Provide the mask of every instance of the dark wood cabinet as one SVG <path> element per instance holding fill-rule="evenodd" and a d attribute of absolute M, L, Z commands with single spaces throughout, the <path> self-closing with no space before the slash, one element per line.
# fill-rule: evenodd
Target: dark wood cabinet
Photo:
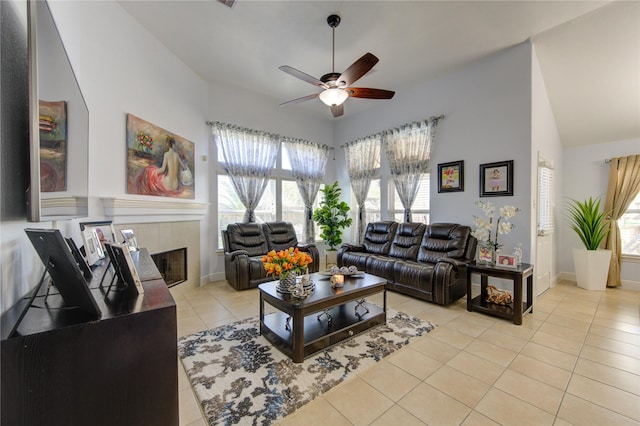
<path fill-rule="evenodd" d="M 175 303 L 164 282 L 150 264 L 150 258 L 144 250 L 136 256 L 145 293 L 129 299 L 113 289 L 107 294 L 108 281 L 100 287 L 101 270 L 94 271 L 91 290 L 103 314 L 99 320 L 88 320 L 73 309 L 64 309 L 59 295 L 49 296 L 45 306 L 43 297 L 37 297 L 18 329 L 19 335 L 6 339 L 6 332 L 21 310 L 22 301 L 2 315 L 1 370 L 1 424 L 9 426 L 26 425 L 128 425 L 178 425 L 177 354 L 177 328 Z"/>

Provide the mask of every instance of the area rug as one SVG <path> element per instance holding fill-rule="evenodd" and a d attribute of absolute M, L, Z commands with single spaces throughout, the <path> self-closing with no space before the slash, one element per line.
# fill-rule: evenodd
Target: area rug
<path fill-rule="evenodd" d="M 178 342 L 179 355 L 204 412 L 209 425 L 258 425 L 267 426 L 289 414 L 346 379 L 353 376 L 409 343 L 413 339 L 423 335 L 434 329 L 436 325 L 388 308 L 387 315 L 387 324 L 378 326 L 360 335 L 318 353 L 306 359 L 303 363 L 295 364 L 259 334 L 259 318 L 255 317 L 180 338 Z"/>

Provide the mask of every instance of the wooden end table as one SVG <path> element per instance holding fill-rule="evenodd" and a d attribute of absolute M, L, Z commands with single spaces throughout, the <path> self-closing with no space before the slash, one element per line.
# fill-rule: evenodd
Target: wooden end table
<path fill-rule="evenodd" d="M 515 268 L 510 268 L 498 266 L 491 264 L 480 264 L 476 262 L 467 265 L 467 311 L 476 311 L 512 320 L 514 324 L 521 326 L 523 315 L 528 312 L 533 312 L 533 265 L 523 263 Z M 488 277 L 508 279 L 513 281 L 513 302 L 508 305 L 499 305 L 487 301 L 487 293 Z M 479 296 L 472 298 L 472 289 L 471 280 L 472 274 L 479 274 L 481 277 L 481 291 Z M 523 282 L 526 278 L 526 301 L 523 303 Z"/>

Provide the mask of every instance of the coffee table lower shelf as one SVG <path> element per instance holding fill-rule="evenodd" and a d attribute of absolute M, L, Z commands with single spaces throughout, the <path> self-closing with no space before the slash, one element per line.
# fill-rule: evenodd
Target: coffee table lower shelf
<path fill-rule="evenodd" d="M 363 304 L 370 312 L 363 314 L 364 309 L 359 306 L 358 311 L 361 315 L 356 314 L 356 302 L 349 302 L 342 305 L 330 308 L 329 312 L 332 317 L 331 323 L 328 322 L 327 315 L 323 315 L 318 319 L 321 312 L 313 313 L 304 317 L 304 358 L 309 356 L 361 333 L 378 325 L 386 323 L 386 313 L 380 306 L 367 302 Z M 270 342 L 289 357 L 293 357 L 293 320 L 289 324 L 289 329 L 287 329 L 287 319 L 289 315 L 280 311 L 265 315 L 264 319 L 260 324 L 260 333 Z"/>

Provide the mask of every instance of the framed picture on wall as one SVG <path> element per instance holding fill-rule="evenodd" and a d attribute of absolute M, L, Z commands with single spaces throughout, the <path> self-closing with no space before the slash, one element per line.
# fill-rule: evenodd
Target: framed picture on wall
<path fill-rule="evenodd" d="M 449 192 L 455 192 L 464 191 L 464 160 L 438 164 L 438 193 Z"/>
<path fill-rule="evenodd" d="M 513 196 L 513 160 L 497 162 L 492 163 L 480 164 L 479 168 L 480 174 L 479 178 L 480 184 L 480 197 L 495 196 Z"/>

